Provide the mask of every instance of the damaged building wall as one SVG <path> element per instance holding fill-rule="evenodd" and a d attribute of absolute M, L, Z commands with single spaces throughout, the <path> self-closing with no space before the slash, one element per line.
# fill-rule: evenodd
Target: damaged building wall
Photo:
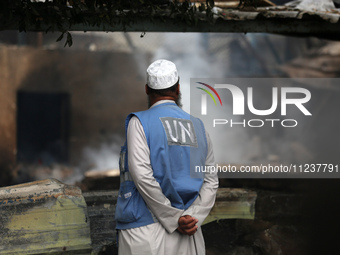
<path fill-rule="evenodd" d="M 82 151 L 85 146 L 99 146 L 102 142 L 110 140 L 116 134 L 123 138 L 124 130 L 123 122 L 127 114 L 146 107 L 146 97 L 144 91 L 145 77 L 138 72 L 137 62 L 134 55 L 118 52 L 93 52 L 82 50 L 67 51 L 63 50 L 44 50 L 28 47 L 2 46 L 0 48 L 1 69 L 0 74 L 1 79 L 0 90 L 0 149 L 1 185 L 8 185 L 10 180 L 9 173 L 15 167 L 17 156 L 17 133 L 18 129 L 17 122 L 17 97 L 19 92 L 32 93 L 37 93 L 43 97 L 48 95 L 63 94 L 69 97 L 68 123 L 64 123 L 68 136 L 66 140 L 69 153 L 68 158 L 68 163 L 79 164 L 82 155 Z M 41 152 L 33 163 L 47 164 L 56 163 L 52 155 Z M 148 59 L 147 54 L 139 54 L 140 59 Z M 24 105 L 23 109 L 29 107 Z"/>
<path fill-rule="evenodd" d="M 1 94 L 0 92 L 0 145 L 0 186 L 10 182 L 11 178 L 10 170 L 14 167 L 16 160 L 16 90 L 18 86 L 24 78 L 29 67 L 28 60 L 30 57 L 30 53 L 22 54 L 24 53 L 23 49 L 13 49 L 1 46 L 0 49 L 0 64 L 1 62 L 0 77 L 1 82 L 0 85 Z"/>

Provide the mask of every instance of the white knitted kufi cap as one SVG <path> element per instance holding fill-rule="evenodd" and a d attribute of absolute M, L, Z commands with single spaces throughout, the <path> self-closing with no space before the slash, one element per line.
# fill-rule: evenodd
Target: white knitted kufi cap
<path fill-rule="evenodd" d="M 177 69 L 174 63 L 170 61 L 162 59 L 161 59 L 154 62 L 148 67 L 147 72 L 147 83 L 150 88 L 158 90 L 159 89 L 165 89 L 170 87 L 176 84 L 178 80 L 178 74 Z"/>

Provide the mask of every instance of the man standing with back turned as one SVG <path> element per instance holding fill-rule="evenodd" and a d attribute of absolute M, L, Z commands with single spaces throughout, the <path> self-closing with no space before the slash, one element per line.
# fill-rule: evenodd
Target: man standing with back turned
<path fill-rule="evenodd" d="M 149 110 L 130 114 L 126 120 L 126 128 L 127 140 L 121 151 L 120 162 L 121 182 L 116 209 L 116 218 L 118 234 L 119 255 L 201 255 L 205 254 L 205 245 L 200 225 L 208 215 L 214 204 L 218 185 L 218 178 L 216 173 L 195 173 L 195 166 L 211 166 L 215 165 L 212 146 L 210 138 L 206 132 L 202 121 L 183 111 L 180 107 L 180 101 L 179 78 L 175 64 L 166 60 L 157 60 L 150 65 L 147 70 L 147 84 L 145 88 L 149 101 Z"/>

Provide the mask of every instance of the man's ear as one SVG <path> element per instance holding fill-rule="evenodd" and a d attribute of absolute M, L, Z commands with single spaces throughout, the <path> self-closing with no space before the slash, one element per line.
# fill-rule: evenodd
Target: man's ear
<path fill-rule="evenodd" d="M 150 92 L 149 89 L 148 85 L 146 83 L 145 87 L 145 91 L 148 96 Z"/>
<path fill-rule="evenodd" d="M 180 91 L 180 84 L 178 84 L 176 91 L 176 95 L 179 95 Z"/>

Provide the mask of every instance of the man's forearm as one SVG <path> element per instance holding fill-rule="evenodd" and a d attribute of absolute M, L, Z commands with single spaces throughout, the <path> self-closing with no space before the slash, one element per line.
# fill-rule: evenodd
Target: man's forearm
<path fill-rule="evenodd" d="M 128 128 L 128 137 L 127 141 L 128 145 L 128 161 L 131 177 L 132 177 L 139 192 L 148 206 L 150 210 L 169 233 L 171 233 L 177 229 L 178 225 L 178 220 L 184 211 L 171 206 L 171 202 L 165 197 L 159 184 L 154 177 L 150 161 L 150 153 L 144 132 L 139 120 L 134 116 L 130 121 Z"/>
<path fill-rule="evenodd" d="M 207 172 L 205 175 L 204 182 L 200 190 L 199 195 L 193 203 L 188 209 L 184 211 L 182 215 L 190 215 L 198 220 L 197 226 L 200 226 L 208 215 L 213 207 L 215 202 L 216 194 L 218 187 L 218 177 L 216 172 L 210 173 Z M 212 166 L 216 164 L 214 159 L 212 143 L 210 137 L 208 133 L 206 133 L 208 148 L 208 152 L 205 164 L 208 166 Z"/>

